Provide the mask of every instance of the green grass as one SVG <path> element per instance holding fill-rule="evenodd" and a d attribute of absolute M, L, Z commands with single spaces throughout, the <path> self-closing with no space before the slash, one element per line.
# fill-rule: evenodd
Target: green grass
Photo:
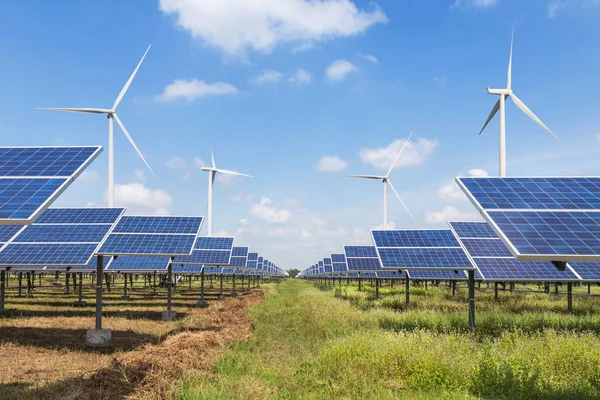
<path fill-rule="evenodd" d="M 403 292 L 401 288 L 387 288 L 387 299 L 374 300 L 369 287 L 363 293 L 350 286 L 336 292 L 330 287 L 319 289 L 306 282 L 288 280 L 271 288 L 264 302 L 250 310 L 256 329 L 248 341 L 237 343 L 223 355 L 210 376 L 187 375 L 173 386 L 173 397 L 180 399 L 356 399 L 414 398 L 418 399 L 521 398 L 560 399 L 600 398 L 600 340 L 596 334 L 600 329 L 600 320 L 592 312 L 599 309 L 600 300 L 589 298 L 575 299 L 580 311 L 575 315 L 563 314 L 560 295 L 503 293 L 498 304 L 493 302 L 493 293 L 478 292 L 478 332 L 475 336 L 466 332 L 467 316 L 464 294 L 459 290 L 455 299 L 447 288 L 411 288 L 413 303 L 408 311 L 396 312 L 392 310 Z M 546 306 L 552 306 L 547 314 L 541 310 Z"/>

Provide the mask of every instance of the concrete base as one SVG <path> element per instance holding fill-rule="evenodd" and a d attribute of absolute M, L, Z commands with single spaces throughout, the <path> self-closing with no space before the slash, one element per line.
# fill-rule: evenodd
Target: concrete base
<path fill-rule="evenodd" d="M 164 321 L 172 321 L 176 319 L 176 311 L 173 311 L 173 310 L 169 312 L 168 310 L 164 310 L 162 313 L 161 320 Z"/>
<path fill-rule="evenodd" d="M 75 301 L 73 304 L 74 307 L 86 307 L 87 305 L 88 304 L 84 301 Z"/>
<path fill-rule="evenodd" d="M 112 333 L 110 329 L 91 329 L 86 331 L 86 346 L 91 347 L 108 347 L 112 345 Z"/>
<path fill-rule="evenodd" d="M 121 296 L 120 299 L 123 300 L 131 300 L 130 296 Z"/>
<path fill-rule="evenodd" d="M 197 304 L 196 302 L 196 307 L 201 308 L 207 308 L 209 305 L 207 301 L 203 300 L 198 300 Z"/>

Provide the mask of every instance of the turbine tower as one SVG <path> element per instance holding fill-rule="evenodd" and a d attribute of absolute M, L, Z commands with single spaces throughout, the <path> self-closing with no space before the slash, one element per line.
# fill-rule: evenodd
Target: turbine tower
<path fill-rule="evenodd" d="M 248 177 L 252 177 L 252 176 L 234 171 L 219 169 L 216 167 L 215 160 L 213 152 L 211 147 L 211 155 L 212 167 L 201 167 L 201 170 L 209 172 L 208 187 L 207 213 L 208 227 L 208 236 L 211 237 L 213 229 L 212 212 L 213 206 L 213 186 L 215 178 L 217 173 L 221 173 L 227 175 L 232 175 Z"/>
<path fill-rule="evenodd" d="M 402 154 L 414 132 L 411 132 L 409 136 L 404 143 L 402 147 L 395 160 L 390 167 L 385 176 L 371 175 L 348 175 L 352 178 L 367 179 L 381 180 L 383 183 L 383 229 L 387 229 L 387 185 L 389 184 L 390 187 L 415 224 L 418 225 L 415 219 L 402 199 L 394 187 L 390 179 L 390 175 L 393 170 L 398 162 Z"/>
<path fill-rule="evenodd" d="M 114 207 L 114 133 L 113 120 L 117 120 L 116 121 L 129 141 L 152 174 L 156 176 L 129 133 L 117 115 L 116 110 L 132 82 L 151 46 L 149 46 L 133 72 L 119 94 L 114 104 L 111 109 L 95 108 L 37 108 L 44 110 L 51 110 L 71 112 L 91 114 L 106 114 L 108 119 L 108 207 Z"/>
<path fill-rule="evenodd" d="M 505 102 L 507 97 L 511 97 L 517 107 L 560 142 L 560 139 L 533 113 L 515 94 L 512 89 L 512 60 L 514 36 L 514 24 L 511 41 L 507 80 L 507 84 L 505 89 L 491 89 L 487 87 L 488 94 L 501 96 L 496 103 L 481 130 L 480 135 L 497 112 L 500 111 L 500 133 L 499 148 L 500 152 L 499 161 L 499 173 L 500 177 L 506 177 L 506 129 Z"/>

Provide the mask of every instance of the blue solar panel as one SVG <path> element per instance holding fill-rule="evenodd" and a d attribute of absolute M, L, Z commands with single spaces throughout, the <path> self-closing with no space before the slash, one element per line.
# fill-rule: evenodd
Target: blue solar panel
<path fill-rule="evenodd" d="M 150 256 L 119 256 L 108 265 L 107 271 L 166 271 L 170 261 L 170 257 Z"/>
<path fill-rule="evenodd" d="M 246 266 L 246 268 L 251 269 L 257 269 L 257 261 L 254 261 L 248 260 Z"/>
<path fill-rule="evenodd" d="M 249 253 L 248 256 L 248 260 L 251 261 L 258 261 L 258 253 Z"/>
<path fill-rule="evenodd" d="M 101 147 L 95 146 L 87 147 L 4 147 L 0 148 L 0 176 L 14 176 L 18 177 L 25 176 L 42 176 L 51 177 L 58 176 L 69 177 L 76 173 L 88 162 L 97 156 L 101 150 Z"/>
<path fill-rule="evenodd" d="M 200 274 L 202 271 L 202 265 L 194 264 L 173 264 L 172 267 L 172 273 L 181 274 Z M 207 273 L 205 269 L 205 274 Z"/>
<path fill-rule="evenodd" d="M 332 261 L 332 259 L 330 258 L 324 258 L 323 261 L 325 265 L 331 265 Z"/>
<path fill-rule="evenodd" d="M 509 212 L 494 211 L 489 213 L 490 217 L 517 251 L 517 256 L 522 254 L 533 255 L 542 255 L 551 256 L 547 259 L 557 260 L 550 255 L 574 256 L 568 259 L 575 259 L 581 256 L 600 255 L 600 213 L 594 212 L 575 212 L 571 213 L 559 212 L 521 212 L 517 211 Z"/>
<path fill-rule="evenodd" d="M 209 274 L 213 275 L 215 274 L 220 275 L 222 272 L 223 268 L 211 267 L 205 267 L 204 270 L 205 274 Z"/>
<path fill-rule="evenodd" d="M 486 280 L 495 281 L 578 281 L 577 277 L 568 267 L 563 271 L 558 270 L 551 262 L 537 261 L 518 261 L 513 258 L 502 258 L 490 259 L 480 258 L 476 260 L 476 264 Z"/>
<path fill-rule="evenodd" d="M 88 263 L 88 264 L 82 267 L 80 266 L 69 269 L 70 272 L 82 272 L 91 273 L 96 271 L 97 267 L 97 256 L 93 256 Z M 105 269 L 110 262 L 112 258 L 113 257 L 106 256 L 108 257 L 103 257 L 103 269 Z M 55 267 L 56 269 L 60 268 L 64 269 L 66 267 Z M 47 270 L 51 267 L 49 267 L 45 270 Z"/>
<path fill-rule="evenodd" d="M 451 231 L 447 230 L 374 230 L 372 234 L 376 247 L 455 247 L 460 246 Z"/>
<path fill-rule="evenodd" d="M 474 268 L 467 256 L 461 248 L 379 248 L 378 250 L 383 268 L 412 269 L 426 269 L 430 268 L 453 269 L 474 269 Z"/>
<path fill-rule="evenodd" d="M 410 279 L 425 280 L 466 280 L 467 278 L 464 271 L 442 270 L 411 270 L 408 271 Z"/>
<path fill-rule="evenodd" d="M 346 262 L 342 263 L 333 263 L 332 266 L 334 272 L 344 272 L 348 271 Z"/>
<path fill-rule="evenodd" d="M 193 246 L 195 239 L 195 235 L 168 235 L 146 234 L 111 234 L 105 241 L 97 254 L 121 255 L 185 255 L 189 254 Z"/>
<path fill-rule="evenodd" d="M 102 150 L 102 147 L 24 147 L 0 148 L 0 222 L 4 224 L 31 224 L 68 186 Z"/>
<path fill-rule="evenodd" d="M 377 258 L 355 258 L 347 257 L 347 266 L 349 271 L 354 271 L 375 270 L 380 270 L 381 266 Z"/>
<path fill-rule="evenodd" d="M 318 263 L 319 267 L 323 267 L 323 261 L 318 261 Z"/>
<path fill-rule="evenodd" d="M 377 277 L 381 279 L 404 279 L 406 275 L 405 276 L 405 272 L 389 271 L 380 271 L 376 273 Z"/>
<path fill-rule="evenodd" d="M 232 256 L 230 261 L 228 265 L 235 267 L 241 268 L 245 268 L 246 266 L 247 258 L 245 257 L 234 257 Z"/>
<path fill-rule="evenodd" d="M 459 238 L 493 238 L 497 240 L 498 236 L 494 230 L 487 223 L 481 222 L 449 222 L 449 224 L 454 231 L 455 231 Z"/>
<path fill-rule="evenodd" d="M 371 246 L 345 246 L 345 257 L 377 257 L 377 253 L 375 247 Z"/>
<path fill-rule="evenodd" d="M 483 177 L 479 178 L 457 178 L 457 182 L 467 190 L 471 199 L 476 201 L 483 209 L 556 210 L 592 210 L 600 209 L 600 178 L 596 177 L 580 178 L 500 178 Z"/>
<path fill-rule="evenodd" d="M 345 262 L 345 255 L 343 254 L 331 254 L 332 262 L 337 263 L 341 263 Z"/>
<path fill-rule="evenodd" d="M 237 257 L 247 257 L 249 248 L 247 247 L 233 247 L 232 252 L 232 256 Z"/>
<path fill-rule="evenodd" d="M 4 248 L 0 254 L 0 265 L 83 265 L 87 264 L 97 246 L 97 243 L 87 244 L 61 244 L 39 243 L 30 244 L 12 243 Z"/>
<path fill-rule="evenodd" d="M 196 242 L 195 249 L 208 250 L 230 250 L 231 252 L 233 246 L 234 238 L 226 237 L 198 237 Z"/>
<path fill-rule="evenodd" d="M 0 244 L 8 242 L 11 239 L 24 227 L 17 225 L 0 225 Z"/>
<path fill-rule="evenodd" d="M 462 243 L 469 254 L 473 257 L 512 257 L 511 252 L 506 247 L 502 241 L 497 238 L 495 239 L 462 239 Z"/>
<path fill-rule="evenodd" d="M 112 224 L 117 221 L 123 212 L 124 208 L 48 208 L 36 221 L 37 224 Z"/>
<path fill-rule="evenodd" d="M 197 235 L 200 229 L 202 222 L 202 217 L 175 217 L 171 216 L 167 217 L 163 216 L 123 216 L 113 231 L 115 233 L 141 233 L 184 234 L 192 234 Z"/>
<path fill-rule="evenodd" d="M 568 264 L 583 280 L 600 282 L 600 262 L 572 262 Z"/>
<path fill-rule="evenodd" d="M 112 226 L 111 224 L 81 225 L 48 225 L 36 223 L 25 228 L 14 241 L 21 243 L 31 243 L 35 242 L 40 243 L 65 242 L 94 243 L 99 244 L 109 231 Z"/>
<path fill-rule="evenodd" d="M 175 257 L 174 263 L 184 264 L 213 265 L 228 265 L 230 261 L 231 255 L 231 251 L 225 250 L 193 250 L 192 254 L 188 256 Z"/>

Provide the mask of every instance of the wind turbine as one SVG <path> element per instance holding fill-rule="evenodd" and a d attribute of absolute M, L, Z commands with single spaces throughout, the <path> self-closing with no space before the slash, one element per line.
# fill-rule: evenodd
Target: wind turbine
<path fill-rule="evenodd" d="M 213 225 L 212 218 L 213 188 L 214 181 L 217 173 L 221 173 L 227 175 L 231 175 L 248 177 L 252 177 L 252 176 L 234 171 L 229 170 L 219 169 L 216 167 L 215 160 L 213 152 L 211 147 L 211 155 L 212 167 L 206 167 L 202 166 L 200 170 L 209 172 L 208 187 L 207 215 L 208 225 L 208 237 L 212 236 L 212 229 Z"/>
<path fill-rule="evenodd" d="M 390 175 L 393 170 L 398 162 L 402 154 L 414 132 L 411 132 L 409 136 L 404 143 L 402 147 L 395 160 L 390 167 L 385 176 L 371 175 L 351 175 L 348 177 L 363 179 L 368 179 L 381 180 L 383 183 L 383 229 L 387 229 L 387 186 L 388 184 L 400 202 L 415 224 L 417 224 L 415 219 L 402 199 L 394 187 L 390 179 Z"/>
<path fill-rule="evenodd" d="M 43 110 L 51 110 L 71 112 L 91 114 L 107 114 L 109 128 L 108 131 L 108 203 L 109 207 L 114 207 L 114 148 L 113 119 L 116 121 L 129 141 L 150 171 L 155 176 L 154 172 L 144 157 L 131 136 L 117 115 L 116 110 L 132 82 L 151 46 L 149 46 L 133 72 L 119 94 L 114 104 L 111 109 L 95 108 L 37 108 Z"/>
<path fill-rule="evenodd" d="M 510 54 L 508 67 L 507 84 L 506 89 L 491 89 L 487 87 L 488 94 L 499 95 L 500 97 L 494 106 L 488 118 L 480 131 L 480 135 L 497 112 L 500 111 L 500 142 L 499 147 L 500 151 L 499 166 L 499 173 L 500 177 L 506 177 L 506 128 L 505 105 L 506 98 L 510 96 L 517 107 L 521 110 L 556 139 L 560 142 L 560 139 L 533 113 L 514 93 L 512 89 L 512 60 L 514 36 L 514 24 L 511 41 Z"/>

